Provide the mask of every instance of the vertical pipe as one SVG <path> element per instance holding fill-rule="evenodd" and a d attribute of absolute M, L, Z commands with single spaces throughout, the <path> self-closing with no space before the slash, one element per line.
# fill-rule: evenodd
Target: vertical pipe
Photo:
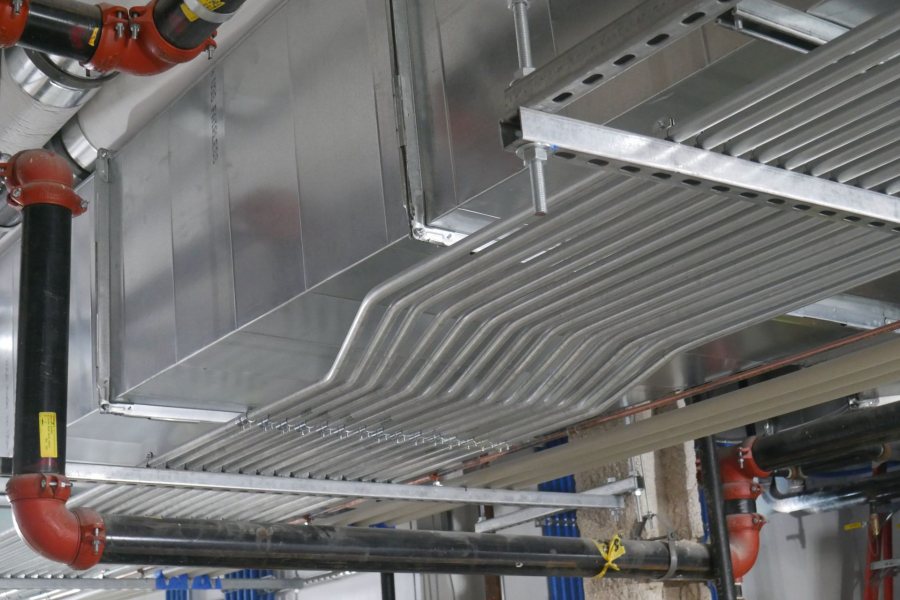
<path fill-rule="evenodd" d="M 381 573 L 381 596 L 382 600 L 396 600 L 395 583 L 395 577 L 393 573 Z"/>
<path fill-rule="evenodd" d="M 488 575 L 484 577 L 485 583 L 485 600 L 503 600 L 502 587 L 502 582 L 500 577 L 495 575 Z M 483 508 L 483 515 L 485 519 L 491 519 L 495 517 L 494 507 L 491 505 L 485 505 Z"/>
<path fill-rule="evenodd" d="M 698 445 L 701 453 L 701 467 L 703 483 L 709 518 L 709 528 L 712 557 L 715 575 L 718 579 L 717 585 L 718 597 L 722 600 L 737 600 L 725 508 L 722 486 L 714 437 L 708 436 L 698 441 Z"/>
<path fill-rule="evenodd" d="M 65 207 L 48 204 L 34 204 L 23 208 L 17 361 L 14 474 L 47 473 L 61 473 L 65 471 L 68 371 L 70 273 L 72 212 Z"/>

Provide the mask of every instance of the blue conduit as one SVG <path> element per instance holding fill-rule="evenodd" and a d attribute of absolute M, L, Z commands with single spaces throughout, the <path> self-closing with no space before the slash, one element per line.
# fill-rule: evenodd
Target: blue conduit
<path fill-rule="evenodd" d="M 581 537 L 577 522 L 577 511 L 569 511 L 548 517 L 543 520 L 542 531 L 543 536 L 568 537 Z M 583 579 L 568 577 L 548 577 L 548 588 L 550 600 L 585 600 Z M 574 476 L 569 476 L 539 484 L 538 489 L 544 491 L 575 493 L 576 489 Z M 566 438 L 550 442 L 541 449 L 545 449 L 564 444 L 568 442 Z"/>
<path fill-rule="evenodd" d="M 250 590 L 225 591 L 225 600 L 275 600 L 276 593 L 272 591 Z M 260 579 L 274 576 L 273 570 L 244 570 L 224 575 L 224 579 Z M 187 597 L 181 598 L 167 598 L 167 600 L 187 600 Z"/>

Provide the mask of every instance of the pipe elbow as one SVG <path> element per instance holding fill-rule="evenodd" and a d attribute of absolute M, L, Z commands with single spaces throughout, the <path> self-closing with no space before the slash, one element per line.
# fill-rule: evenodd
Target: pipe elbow
<path fill-rule="evenodd" d="M 760 545 L 760 532 L 766 521 L 761 515 L 753 514 L 736 514 L 727 516 L 731 558 L 735 579 L 740 580 L 753 568 L 759 555 Z"/>
<path fill-rule="evenodd" d="M 105 545 L 105 527 L 102 517 L 91 509 L 68 510 L 66 503 L 71 493 L 71 485 L 64 476 L 55 474 L 29 474 L 13 476 L 7 484 L 7 494 L 12 507 L 16 528 L 20 536 L 34 551 L 48 559 L 68 565 L 77 570 L 89 569 L 100 562 Z"/>
<path fill-rule="evenodd" d="M 85 212 L 86 205 L 74 189 L 75 180 L 72 170 L 67 161 L 55 153 L 45 150 L 26 150 L 11 157 L 8 162 L 0 163 L 0 174 L 7 184 L 9 203 L 18 209 L 34 204 L 52 204 L 62 206 L 68 209 L 76 216 Z"/>

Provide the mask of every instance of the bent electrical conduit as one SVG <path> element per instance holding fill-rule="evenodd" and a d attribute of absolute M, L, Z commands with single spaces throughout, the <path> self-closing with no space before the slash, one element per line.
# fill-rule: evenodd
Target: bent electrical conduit
<path fill-rule="evenodd" d="M 94 6 L 74 0 L 0 0 L 0 48 L 20 45 L 42 52 L 73 58 L 92 70 L 103 73 L 117 71 L 138 75 L 154 75 L 191 60 L 215 47 L 214 37 L 218 27 L 229 19 L 246 0 L 151 0 L 146 6 L 129 8 L 104 4 Z"/>
<path fill-rule="evenodd" d="M 604 544 L 587 539 L 305 526 L 218 521 L 157 519 L 100 514 L 90 509 L 67 509 L 72 484 L 65 478 L 69 301 L 72 217 L 84 212 L 85 205 L 72 188 L 74 177 L 64 159 L 39 149 L 20 153 L 0 165 L 0 175 L 7 184 L 10 201 L 23 211 L 22 246 L 13 475 L 6 489 L 20 537 L 39 554 L 77 569 L 88 569 L 102 562 L 116 564 L 154 564 L 248 568 L 307 568 L 497 574 L 624 577 L 650 579 L 673 577 L 703 581 L 711 576 L 709 547 L 700 543 L 616 539 Z"/>

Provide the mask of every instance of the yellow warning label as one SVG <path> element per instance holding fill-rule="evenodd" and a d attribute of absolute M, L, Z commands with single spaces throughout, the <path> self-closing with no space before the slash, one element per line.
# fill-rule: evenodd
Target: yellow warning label
<path fill-rule="evenodd" d="M 199 18 L 187 5 L 187 4 L 182 2 L 181 9 L 185 16 L 190 22 L 196 22 Z"/>
<path fill-rule="evenodd" d="M 224 0 L 198 0 L 199 3 L 205 8 L 209 10 L 214 11 L 224 6 L 225 4 Z"/>
<path fill-rule="evenodd" d="M 866 522 L 853 522 L 843 526 L 843 531 L 851 531 L 861 529 L 866 527 Z"/>
<path fill-rule="evenodd" d="M 91 36 L 88 43 L 92 48 L 96 45 L 99 35 L 100 28 L 96 27 L 94 28 L 93 28 Z"/>
<path fill-rule="evenodd" d="M 58 458 L 57 431 L 57 417 L 55 412 L 39 412 L 39 428 L 40 454 L 42 458 Z"/>

